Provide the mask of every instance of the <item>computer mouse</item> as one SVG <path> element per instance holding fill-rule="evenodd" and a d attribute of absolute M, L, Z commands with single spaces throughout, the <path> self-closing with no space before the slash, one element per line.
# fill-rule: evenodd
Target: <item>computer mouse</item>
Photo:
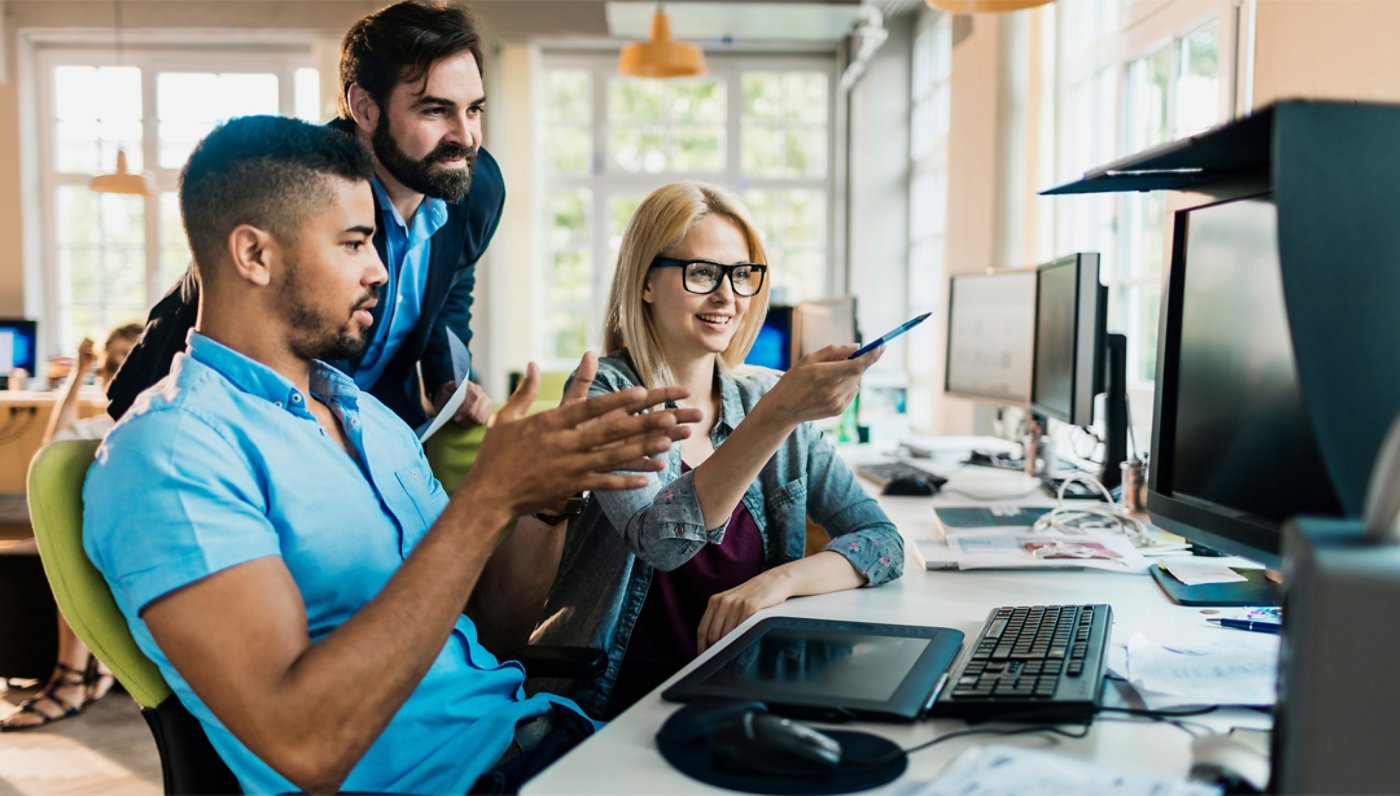
<path fill-rule="evenodd" d="M 1234 794 L 1251 793 L 1263 793 L 1268 786 L 1270 774 L 1270 762 L 1267 755 L 1246 741 L 1227 734 L 1209 734 L 1196 737 L 1192 742 L 1192 761 L 1189 778 L 1195 780 L 1224 787 L 1226 793 Z"/>
<path fill-rule="evenodd" d="M 836 769 L 841 762 L 842 755 L 840 742 L 808 726 L 776 715 L 750 711 L 733 718 L 720 725 L 710 737 L 710 749 L 716 764 L 730 771 L 770 776 L 814 776 Z"/>
<path fill-rule="evenodd" d="M 893 479 L 886 483 L 882 490 L 882 495 L 903 496 L 931 496 L 937 493 L 939 485 L 930 478 L 915 476 L 906 476 Z"/>
<path fill-rule="evenodd" d="M 658 739 L 686 744 L 708 738 L 722 725 L 748 712 L 765 713 L 768 707 L 762 702 L 753 700 L 712 698 L 692 701 L 669 716 L 657 733 Z"/>

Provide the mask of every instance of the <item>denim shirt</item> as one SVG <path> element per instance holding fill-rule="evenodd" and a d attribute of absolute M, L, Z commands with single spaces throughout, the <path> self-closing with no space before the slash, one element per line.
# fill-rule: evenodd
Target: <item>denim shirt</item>
<path fill-rule="evenodd" d="M 636 490 L 594 493 L 567 531 L 558 574 L 551 589 L 543 619 L 531 640 L 538 643 L 580 645 L 606 650 L 609 662 L 603 676 L 593 681 L 540 684 L 550 690 L 565 689 L 586 710 L 597 716 L 605 707 L 648 592 L 654 570 L 673 571 L 707 545 L 722 542 L 729 521 L 712 530 L 705 527 L 691 472 L 681 474 L 681 448 L 675 445 L 665 456 L 666 469 L 648 475 L 648 485 Z M 902 575 L 904 544 L 893 523 L 857 482 L 825 436 L 810 423 L 803 423 L 790 433 L 741 498 L 762 535 L 767 569 L 804 557 L 807 516 L 825 528 L 831 540 L 825 549 L 843 556 L 874 587 Z M 711 443 L 718 449 L 781 375 L 776 371 L 747 367 L 739 372 L 718 371 L 716 377 L 721 396 L 720 414 L 711 433 Z M 613 392 L 642 384 L 624 352 L 603 358 L 589 395 Z"/>

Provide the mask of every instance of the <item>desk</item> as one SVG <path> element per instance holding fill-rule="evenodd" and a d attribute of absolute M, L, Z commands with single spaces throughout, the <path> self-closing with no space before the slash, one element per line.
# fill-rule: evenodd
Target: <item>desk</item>
<path fill-rule="evenodd" d="M 1114 610 L 1113 640 L 1125 640 L 1140 630 L 1159 637 L 1219 639 L 1219 630 L 1207 625 L 1198 610 L 1171 604 L 1149 576 L 1095 572 L 923 571 L 908 556 L 913 544 L 906 544 L 906 566 L 903 578 L 880 587 L 795 599 L 757 614 L 728 637 L 731 642 L 761 618 L 780 615 L 942 626 L 958 629 L 974 638 L 991 608 L 1009 604 L 1106 602 Z M 677 705 L 661 701 L 659 692 L 720 649 L 720 644 L 529 783 L 525 793 L 694 793 L 721 792 L 674 771 L 657 753 L 653 735 Z M 1099 717 L 1085 739 L 1072 740 L 1046 733 L 1004 737 L 985 735 L 955 739 L 912 754 L 907 773 L 884 790 L 900 794 L 931 779 L 964 750 L 993 741 L 1043 748 L 1117 768 L 1184 777 L 1190 765 L 1190 737 L 1172 726 L 1135 719 L 1130 723 Z M 978 467 L 958 467 L 955 452 L 947 449 L 921 465 L 951 479 L 939 497 L 880 497 L 881 504 L 908 541 L 932 535 L 931 508 L 936 504 L 968 504 L 966 497 L 947 495 L 948 488 L 980 494 L 1024 493 L 1039 485 L 1017 473 Z M 966 726 L 956 719 L 925 720 L 909 724 L 856 723 L 846 726 L 880 734 L 907 748 Z M 1232 709 L 1190 719 L 1222 732 L 1233 726 L 1267 729 L 1272 720 L 1254 711 Z M 874 451 L 856 449 L 842 452 L 848 463 L 879 459 Z M 1019 502 L 1049 504 L 1049 497 L 1036 493 Z"/>
<path fill-rule="evenodd" d="M 0 390 L 0 495 L 18 495 L 24 493 L 29 462 L 40 447 L 52 411 L 60 396 L 60 391 L 18 391 Z M 105 411 L 106 397 L 98 388 L 89 385 L 82 388 L 79 398 L 79 417 L 89 417 Z"/>

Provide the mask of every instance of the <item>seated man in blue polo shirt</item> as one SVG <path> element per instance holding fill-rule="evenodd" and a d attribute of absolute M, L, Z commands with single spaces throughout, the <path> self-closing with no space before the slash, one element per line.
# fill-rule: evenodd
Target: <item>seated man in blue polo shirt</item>
<path fill-rule="evenodd" d="M 246 116 L 219 127 L 198 146 L 181 174 L 180 208 L 202 286 L 198 321 L 169 375 L 143 393 L 101 446 L 85 485 L 85 548 L 110 585 L 142 651 L 152 659 L 248 792 L 360 790 L 464 793 L 470 788 L 511 790 L 594 729 L 573 703 L 548 694 L 525 698 L 521 665 L 493 658 L 462 611 L 490 559 L 496 535 L 513 517 L 552 507 L 579 490 L 637 488 L 660 463 L 648 458 L 684 437 L 691 410 L 637 414 L 641 409 L 684 396 L 679 388 L 619 393 L 524 417 L 539 377 L 533 367 L 486 436 L 477 463 L 449 501 L 434 478 L 413 433 L 393 412 L 323 360 L 351 359 L 364 348 L 385 269 L 370 242 L 376 227 L 369 153 L 352 137 L 290 119 Z"/>

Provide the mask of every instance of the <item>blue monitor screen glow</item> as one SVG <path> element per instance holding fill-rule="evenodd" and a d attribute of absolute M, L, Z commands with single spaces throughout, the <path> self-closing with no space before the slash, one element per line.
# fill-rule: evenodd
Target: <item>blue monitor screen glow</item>
<path fill-rule="evenodd" d="M 793 308 L 786 306 L 774 305 L 769 307 L 768 312 L 749 352 L 744 361 L 747 364 L 784 371 L 790 368 L 793 343 Z"/>
<path fill-rule="evenodd" d="M 37 321 L 20 319 L 0 319 L 0 376 L 8 376 L 12 370 L 23 368 L 30 375 L 34 375 L 37 364 Z"/>

